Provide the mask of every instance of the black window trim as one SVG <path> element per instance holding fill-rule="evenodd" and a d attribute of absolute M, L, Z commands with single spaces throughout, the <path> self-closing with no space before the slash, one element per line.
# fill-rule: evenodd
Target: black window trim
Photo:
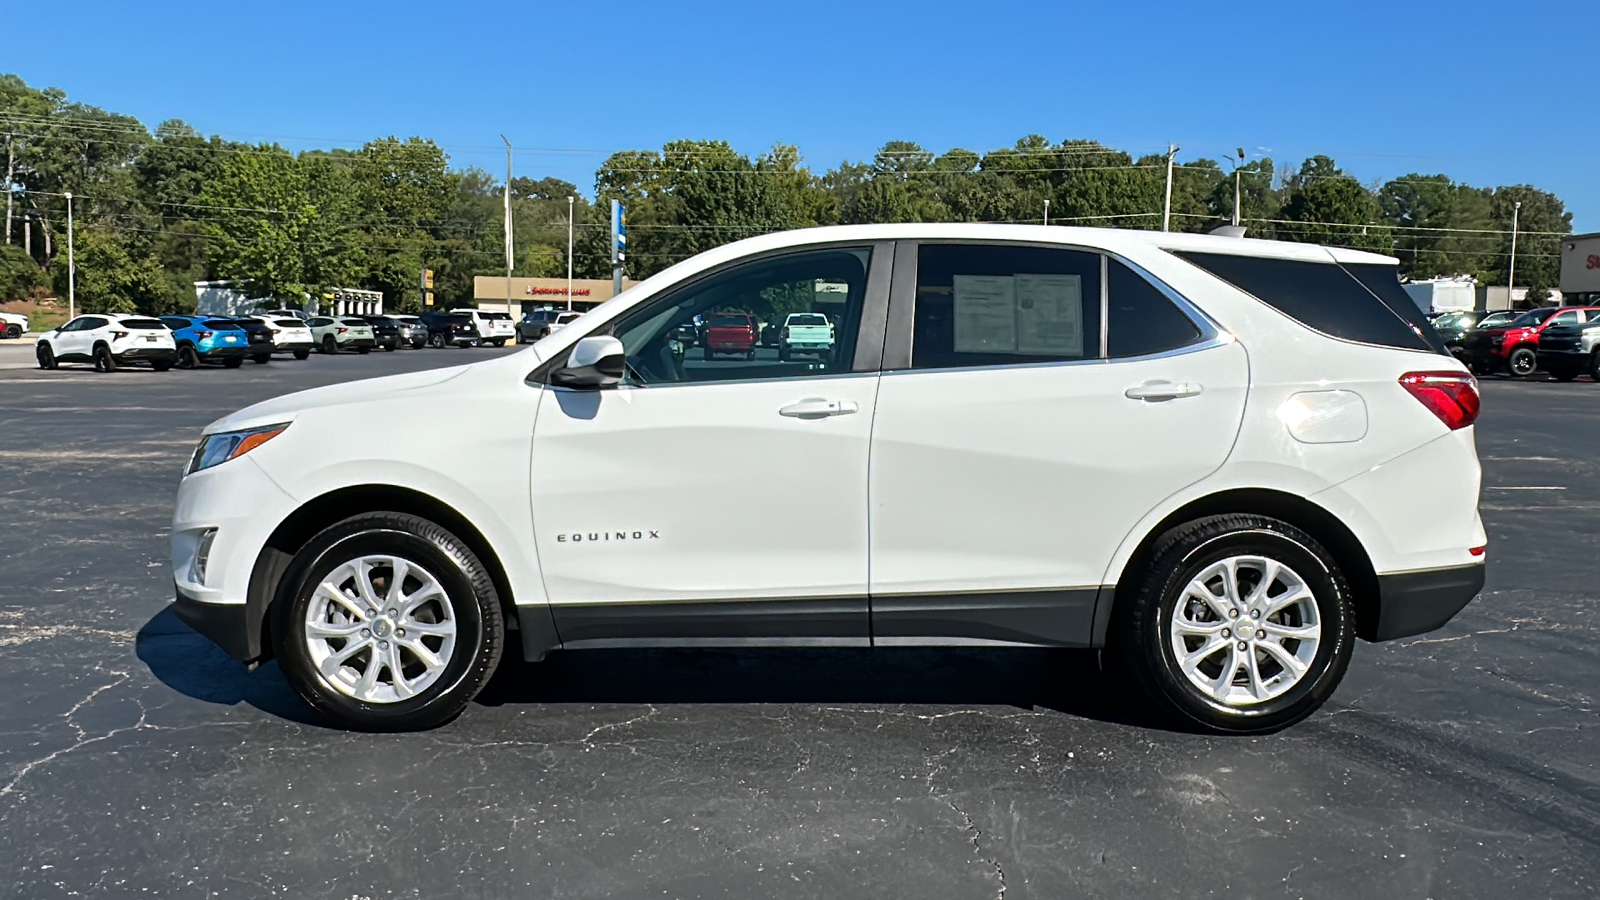
<path fill-rule="evenodd" d="M 666 286 L 625 310 L 614 312 L 610 318 L 591 329 L 584 336 L 611 334 L 620 320 L 658 301 L 743 265 L 816 251 L 862 249 L 870 251 L 854 354 L 850 369 L 821 376 L 830 378 L 878 374 L 882 368 L 892 268 L 896 259 L 897 242 L 892 240 L 867 240 L 855 239 L 793 245 L 738 257 Z M 705 385 L 733 385 L 767 383 L 801 383 L 817 379 L 817 375 L 798 375 L 781 378 L 765 377 L 644 385 L 619 385 L 617 389 L 657 390 Z M 525 379 L 528 384 L 557 390 L 586 392 L 588 390 L 549 384 L 550 374 L 564 365 L 570 353 L 568 349 L 540 363 Z"/>
<path fill-rule="evenodd" d="M 905 374 L 1115 364 L 1169 357 L 1210 349 L 1232 341 L 1232 337 L 1215 320 L 1176 290 L 1139 264 L 1116 252 L 1105 248 L 1062 242 L 989 239 L 940 238 L 897 241 L 883 364 L 883 372 Z M 1100 294 L 1100 347 L 1098 356 L 1073 359 L 927 368 L 912 368 L 912 359 L 918 253 L 921 247 L 932 245 L 988 245 L 1076 251 L 1097 254 L 1101 261 Z M 1201 332 L 1196 340 L 1181 347 L 1144 355 L 1109 358 L 1109 263 L 1115 260 L 1143 279 L 1177 307 Z"/>

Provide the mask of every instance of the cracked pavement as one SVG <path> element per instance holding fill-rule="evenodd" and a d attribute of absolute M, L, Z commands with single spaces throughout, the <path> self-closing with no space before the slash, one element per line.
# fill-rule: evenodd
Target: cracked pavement
<path fill-rule="evenodd" d="M 166 537 L 175 482 L 201 425 L 249 402 L 310 386 L 485 357 L 496 350 L 377 354 L 194 372 L 0 371 L 0 897 L 365 897 L 1203 897 L 1593 897 L 1600 889 L 1600 742 L 1597 737 L 1600 522 L 1600 385 L 1488 381 L 1479 429 L 1491 563 L 1486 592 L 1442 631 L 1386 645 L 1359 645 L 1348 679 L 1318 716 L 1275 737 L 1215 738 L 1164 729 L 1088 653 L 988 650 L 594 651 L 554 655 L 539 666 L 510 660 L 460 720 L 425 735 L 355 735 L 321 726 L 270 665 L 249 673 L 171 616 Z"/>

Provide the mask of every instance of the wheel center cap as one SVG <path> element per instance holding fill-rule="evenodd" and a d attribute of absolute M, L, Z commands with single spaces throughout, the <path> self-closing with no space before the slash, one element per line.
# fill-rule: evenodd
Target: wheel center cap
<path fill-rule="evenodd" d="M 384 638 L 388 637 L 392 627 L 390 621 L 386 618 L 379 617 L 372 623 L 372 631 L 377 637 Z"/>

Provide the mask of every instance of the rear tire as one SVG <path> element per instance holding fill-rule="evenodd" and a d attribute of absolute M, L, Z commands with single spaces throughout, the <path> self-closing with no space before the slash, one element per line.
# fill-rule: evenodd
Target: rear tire
<path fill-rule="evenodd" d="M 93 354 L 93 367 L 95 371 L 105 374 L 114 373 L 117 369 L 117 364 L 108 347 L 102 344 L 95 347 Z"/>
<path fill-rule="evenodd" d="M 53 370 L 57 369 L 59 365 L 54 356 L 52 348 L 48 344 L 40 343 L 36 351 L 36 358 L 40 369 L 45 370 Z"/>
<path fill-rule="evenodd" d="M 238 369 L 243 365 L 244 359 L 243 357 L 235 357 L 222 360 L 224 367 L 228 369 Z"/>
<path fill-rule="evenodd" d="M 1531 376 L 1537 370 L 1537 360 L 1536 353 L 1529 347 L 1518 347 L 1508 355 L 1506 364 L 1511 375 L 1520 378 Z"/>
<path fill-rule="evenodd" d="M 1236 514 L 1208 517 L 1177 526 L 1157 540 L 1135 594 L 1119 601 L 1114 611 L 1114 650 L 1137 684 L 1167 712 L 1211 731 L 1260 734 L 1284 728 L 1309 716 L 1333 693 L 1348 667 L 1354 644 L 1355 615 L 1349 586 L 1331 555 L 1306 533 L 1282 521 L 1261 516 Z M 1274 580 L 1259 589 L 1269 572 Z"/>
<path fill-rule="evenodd" d="M 449 532 L 421 517 L 376 511 L 347 519 L 319 533 L 296 554 L 273 605 L 273 630 L 282 672 L 293 687 L 314 709 L 345 727 L 367 731 L 406 731 L 433 728 L 457 717 L 485 684 L 500 660 L 505 632 L 497 593 L 485 567 L 466 545 Z M 360 577 L 371 594 L 391 601 L 369 607 L 361 602 Z M 407 574 L 393 585 L 395 557 L 407 563 Z M 425 596 L 411 611 L 395 595 Z M 324 583 L 333 581 L 346 601 L 328 596 Z M 343 629 L 349 637 L 327 636 Z M 425 654 L 411 649 L 421 643 Z"/>
<path fill-rule="evenodd" d="M 336 354 L 338 347 L 334 338 L 330 335 L 326 335 L 323 340 L 320 346 L 320 352 L 329 355 Z"/>
<path fill-rule="evenodd" d="M 259 365 L 269 363 L 271 358 L 265 355 L 252 356 L 252 362 Z"/>
<path fill-rule="evenodd" d="M 432 333 L 429 338 L 429 344 L 432 348 L 439 349 L 445 348 L 446 342 L 444 335 L 441 333 Z"/>
<path fill-rule="evenodd" d="M 199 357 L 192 345 L 185 345 L 178 348 L 177 356 L 177 366 L 179 369 L 190 370 L 197 368 L 199 364 Z"/>
<path fill-rule="evenodd" d="M 1600 383 L 1600 349 L 1596 349 L 1592 355 L 1588 367 L 1588 372 L 1591 378 Z"/>
<path fill-rule="evenodd" d="M 309 358 L 310 350 L 306 349 L 293 350 L 293 357 L 297 360 L 304 360 Z"/>
<path fill-rule="evenodd" d="M 398 350 L 398 344 L 391 344 L 384 347 L 385 352 L 394 352 Z"/>
<path fill-rule="evenodd" d="M 155 372 L 160 373 L 166 372 L 171 369 L 173 364 L 171 362 L 157 361 L 152 363 L 152 368 Z"/>

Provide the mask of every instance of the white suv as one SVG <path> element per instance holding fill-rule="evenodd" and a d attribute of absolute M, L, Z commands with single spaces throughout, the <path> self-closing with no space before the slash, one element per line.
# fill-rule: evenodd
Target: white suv
<path fill-rule="evenodd" d="M 41 334 L 36 343 L 36 358 L 41 369 L 56 369 L 61 362 L 91 363 L 95 370 L 104 373 L 115 372 L 119 367 L 137 363 L 149 364 L 156 372 L 165 372 L 173 366 L 177 358 L 177 350 L 172 331 L 160 320 L 148 316 L 124 314 L 92 314 L 77 317 L 57 329 Z"/>
<path fill-rule="evenodd" d="M 291 352 L 296 360 L 303 360 L 308 358 L 312 350 L 316 348 L 316 343 L 306 320 L 289 316 L 265 314 L 252 317 L 264 323 L 271 333 L 274 352 Z"/>
<path fill-rule="evenodd" d="M 1398 283 L 1394 259 L 1361 252 L 1227 237 L 1037 226 L 920 224 L 820 228 L 740 240 L 673 266 L 521 353 L 475 364 L 321 388 L 256 404 L 209 426 L 179 489 L 172 538 L 177 614 L 240 660 L 276 658 L 296 690 L 329 718 L 362 729 L 429 728 L 458 714 L 489 677 L 508 641 L 530 661 L 558 648 L 670 645 L 1105 647 L 1165 710 L 1214 730 L 1275 730 L 1311 714 L 1341 681 L 1358 638 L 1381 641 L 1439 628 L 1482 588 L 1486 537 L 1477 512 L 1476 381 L 1447 352 Z M 827 359 L 686 358 L 676 334 L 699 314 L 722 308 L 772 320 L 792 312 L 817 311 L 838 324 Z M 451 408 L 456 431 L 416 431 L 413 411 L 429 404 Z"/>
<path fill-rule="evenodd" d="M 482 343 L 498 347 L 516 339 L 516 330 L 514 321 L 508 313 L 471 308 L 450 309 L 451 314 L 466 315 L 473 319 Z"/>
<path fill-rule="evenodd" d="M 368 354 L 376 344 L 375 334 L 369 322 L 353 317 L 330 317 L 320 316 L 309 319 L 306 324 L 315 345 L 322 354 L 333 354 L 345 349 L 353 349 L 362 354 Z"/>

